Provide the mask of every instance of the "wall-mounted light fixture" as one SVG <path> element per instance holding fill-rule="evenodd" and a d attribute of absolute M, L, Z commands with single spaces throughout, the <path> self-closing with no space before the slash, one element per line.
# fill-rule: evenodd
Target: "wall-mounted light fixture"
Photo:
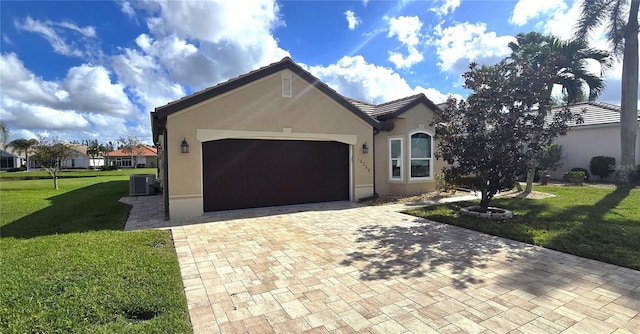
<path fill-rule="evenodd" d="M 364 154 L 368 154 L 369 149 L 366 142 L 364 144 L 363 142 L 362 149 L 362 153 Z"/>
<path fill-rule="evenodd" d="M 180 147 L 181 147 L 181 153 L 189 153 L 189 145 L 185 138 L 183 138 L 183 142 L 182 140 Z"/>

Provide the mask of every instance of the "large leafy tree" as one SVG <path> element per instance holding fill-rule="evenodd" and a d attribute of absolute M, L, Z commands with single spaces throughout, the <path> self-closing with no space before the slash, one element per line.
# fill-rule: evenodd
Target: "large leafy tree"
<path fill-rule="evenodd" d="M 59 190 L 58 181 L 58 177 L 62 170 L 62 161 L 72 158 L 75 154 L 75 150 L 71 146 L 56 139 L 52 140 L 53 141 L 41 140 L 33 149 L 34 152 L 31 158 L 46 170 L 53 179 L 54 183 L 54 189 Z"/>
<path fill-rule="evenodd" d="M 137 163 L 138 157 L 142 155 L 142 143 L 138 137 L 132 136 L 125 137 L 121 137 L 117 140 L 122 144 L 121 148 L 124 153 L 128 154 L 131 158 L 134 168 L 137 168 Z"/>
<path fill-rule="evenodd" d="M 525 192 L 531 192 L 534 178 L 535 168 L 542 153 L 541 148 L 548 144 L 557 136 L 566 133 L 567 127 L 561 122 L 563 118 L 565 123 L 572 119 L 571 115 L 560 112 L 560 119 L 554 119 L 553 125 L 544 122 L 553 116 L 549 115 L 550 107 L 553 102 L 551 94 L 554 86 L 560 85 L 568 103 L 574 103 L 584 96 L 584 88 L 588 90 L 589 100 L 593 100 L 604 90 L 605 85 L 600 75 L 611 67 L 611 58 L 609 52 L 592 48 L 583 40 L 575 40 L 563 41 L 553 36 L 545 35 L 535 32 L 524 34 L 518 34 L 515 42 L 508 43 L 512 53 L 508 59 L 517 67 L 543 71 L 546 75 L 545 82 L 540 81 L 541 87 L 543 93 L 540 97 L 539 106 L 530 111 L 529 134 L 528 139 L 526 167 L 527 175 Z M 596 61 L 601 67 L 600 74 L 593 74 L 587 68 L 587 61 Z"/>
<path fill-rule="evenodd" d="M 606 36 L 612 46 L 613 53 L 619 58 L 621 57 L 623 62 L 621 86 L 621 161 L 622 171 L 632 171 L 635 164 L 635 151 L 638 123 L 637 119 L 638 101 L 639 60 L 638 45 L 638 35 L 639 31 L 638 18 L 640 0 L 582 0 L 581 13 L 577 26 L 576 37 L 584 39 L 594 30 L 604 24 L 607 29 Z M 628 177 L 627 173 L 622 174 L 624 180 Z"/>
<path fill-rule="evenodd" d="M 450 180 L 466 175 L 474 175 L 480 179 L 480 189 L 482 196 L 480 204 L 481 210 L 486 211 L 493 196 L 502 189 L 511 189 L 521 169 L 522 162 L 529 159 L 527 146 L 532 142 L 549 144 L 554 135 L 566 128 L 566 120 L 572 117 L 567 107 L 555 114 L 554 119 L 543 131 L 532 133 L 530 129 L 533 123 L 541 127 L 545 122 L 544 113 L 533 112 L 533 110 L 550 110 L 550 100 L 547 96 L 547 84 L 556 73 L 553 67 L 535 66 L 505 60 L 493 66 L 479 66 L 471 63 L 470 70 L 463 75 L 466 87 L 474 92 L 465 100 L 449 99 L 438 123 L 437 134 L 439 138 L 437 155 L 449 164 L 444 170 L 446 178 Z"/>
<path fill-rule="evenodd" d="M 21 139 L 16 139 L 8 143 L 7 146 L 13 149 L 16 153 L 25 155 L 25 163 L 28 170 L 29 166 L 29 154 L 34 147 L 38 144 L 38 140 L 34 139 L 29 139 L 19 138 Z"/>

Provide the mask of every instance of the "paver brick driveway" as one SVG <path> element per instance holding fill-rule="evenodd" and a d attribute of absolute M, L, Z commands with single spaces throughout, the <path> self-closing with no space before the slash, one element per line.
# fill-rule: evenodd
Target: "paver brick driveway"
<path fill-rule="evenodd" d="M 640 328 L 640 272 L 412 217 L 378 207 L 366 207 L 347 202 L 337 202 L 284 208 L 241 211 L 208 216 L 213 222 L 173 227 L 172 231 L 184 281 L 191 319 L 196 333 L 324 332 L 441 333 L 553 333 L 564 332 L 587 333 L 638 333 Z"/>

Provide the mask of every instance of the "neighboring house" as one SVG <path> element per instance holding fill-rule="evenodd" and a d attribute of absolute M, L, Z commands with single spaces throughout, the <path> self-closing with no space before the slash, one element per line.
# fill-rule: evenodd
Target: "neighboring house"
<path fill-rule="evenodd" d="M 99 167 L 104 165 L 104 161 L 102 157 L 91 158 L 87 153 L 88 146 L 84 145 L 72 144 L 70 145 L 74 151 L 74 155 L 72 158 L 65 160 L 61 163 L 62 168 L 94 168 Z"/>
<path fill-rule="evenodd" d="M 21 167 L 23 164 L 23 158 L 12 152 L 6 148 L 0 151 L 0 170 L 4 170 Z"/>
<path fill-rule="evenodd" d="M 432 124 L 438 107 L 422 94 L 378 105 L 374 105 L 345 98 L 288 58 L 157 108 L 151 113 L 153 138 L 159 149 L 159 176 L 164 190 L 166 214 L 171 218 L 197 216 L 210 211 L 341 200 L 355 201 L 375 195 L 416 194 L 435 190 L 435 173 L 441 170 L 443 163 L 434 159 L 434 128 Z M 188 144 L 188 153 L 181 150 Z"/>
<path fill-rule="evenodd" d="M 121 149 L 111 152 L 105 157 L 108 161 L 108 165 L 116 165 L 122 168 L 132 168 L 136 166 L 139 167 L 157 167 L 158 154 L 156 148 L 146 145 L 142 145 L 139 147 L 133 149 L 133 153 L 125 152 Z"/>
<path fill-rule="evenodd" d="M 562 167 L 551 173 L 552 178 L 560 179 L 563 173 L 575 167 L 589 169 L 591 158 L 595 156 L 607 156 L 614 157 L 619 165 L 621 159 L 620 130 L 620 106 L 599 102 L 582 102 L 570 106 L 571 111 L 582 116 L 584 122 L 577 124 L 570 124 L 569 130 L 565 136 L 557 138 L 556 143 L 562 146 Z M 640 135 L 636 139 L 636 164 L 640 164 Z M 594 180 L 599 179 L 595 176 Z"/>

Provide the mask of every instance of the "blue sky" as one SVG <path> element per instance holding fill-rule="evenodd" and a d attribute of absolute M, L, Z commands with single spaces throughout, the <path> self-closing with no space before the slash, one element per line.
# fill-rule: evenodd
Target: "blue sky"
<path fill-rule="evenodd" d="M 536 31 L 553 34 L 565 39 L 570 38 L 579 12 L 577 2 L 566 0 L 526 0 L 466 1 L 462 0 L 404 1 L 287 1 L 262 0 L 240 1 L 1 1 L 0 117 L 11 130 L 11 139 L 53 136 L 66 140 L 97 139 L 103 143 L 130 134 L 151 143 L 149 111 L 168 102 L 289 56 L 343 95 L 365 101 L 380 103 L 422 92 L 436 103 L 443 102 L 448 95 L 463 97 L 469 94 L 461 88 L 461 75 L 471 61 L 491 65 L 509 54 L 508 44 L 520 32 Z M 606 75 L 607 89 L 599 100 L 619 105 L 621 65 L 617 64 Z M 593 47 L 609 48 L 597 32 L 591 39 Z"/>

